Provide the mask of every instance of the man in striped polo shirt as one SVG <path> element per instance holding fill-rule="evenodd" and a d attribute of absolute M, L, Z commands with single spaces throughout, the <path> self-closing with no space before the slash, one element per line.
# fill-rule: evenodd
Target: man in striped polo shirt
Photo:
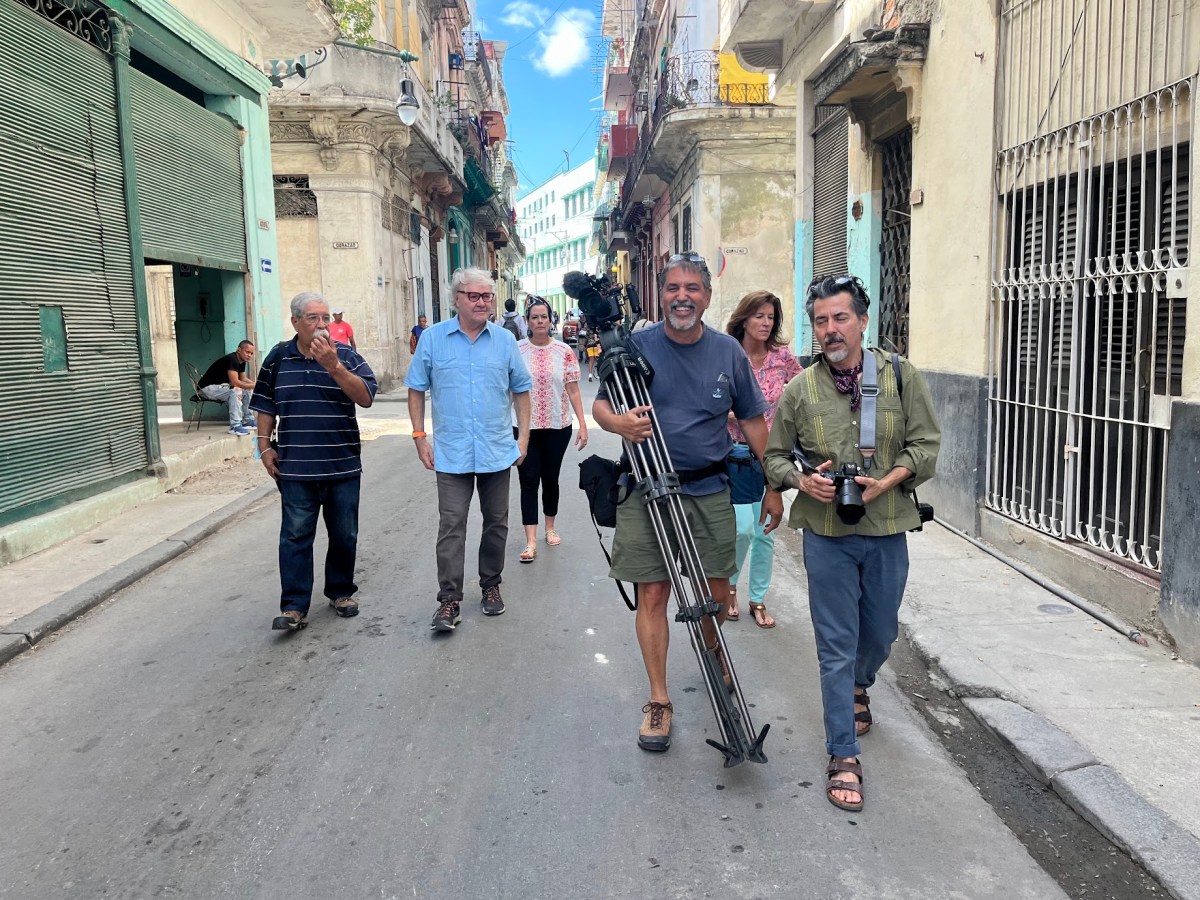
<path fill-rule="evenodd" d="M 304 291 L 291 300 L 291 321 L 297 336 L 275 348 L 261 366 L 250 406 L 258 418 L 259 447 L 263 464 L 278 486 L 283 504 L 279 551 L 281 586 L 281 614 L 273 620 L 273 629 L 294 631 L 305 627 L 313 586 L 313 548 L 318 518 L 323 508 L 328 536 L 324 592 L 337 616 L 354 617 L 359 611 L 354 580 L 361 473 L 361 444 L 354 406 L 371 407 L 377 388 L 376 376 L 354 349 L 330 339 L 330 307 L 319 294 Z M 269 444 L 278 419 L 277 447 Z"/>

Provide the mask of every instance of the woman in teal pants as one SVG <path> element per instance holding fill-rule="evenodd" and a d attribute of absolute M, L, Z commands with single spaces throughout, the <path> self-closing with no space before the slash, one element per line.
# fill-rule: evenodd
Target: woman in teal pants
<path fill-rule="evenodd" d="M 740 342 L 750 361 L 753 372 L 769 406 L 764 416 L 770 428 L 785 385 L 802 370 L 781 335 L 782 309 L 780 298 L 767 291 L 754 291 L 743 297 L 727 324 L 726 331 Z M 764 534 L 760 523 L 761 499 L 757 503 L 734 504 L 737 524 L 736 570 L 730 579 L 730 599 L 727 619 L 736 620 L 740 614 L 737 602 L 736 586 L 741 571 L 748 558 L 749 607 L 759 628 L 774 628 L 775 621 L 766 610 L 765 597 L 771 581 L 773 565 L 774 534 Z M 750 459 L 749 447 L 736 421 L 731 418 L 728 430 L 734 442 L 731 457 Z"/>

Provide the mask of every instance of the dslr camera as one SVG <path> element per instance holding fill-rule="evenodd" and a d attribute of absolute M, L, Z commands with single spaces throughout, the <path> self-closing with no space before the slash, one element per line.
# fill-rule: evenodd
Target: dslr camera
<path fill-rule="evenodd" d="M 850 525 L 856 524 L 865 516 L 866 508 L 863 500 L 862 487 L 854 480 L 856 476 L 867 475 L 867 471 L 853 463 L 845 463 L 837 470 L 817 473 L 833 482 L 835 487 L 834 505 L 836 514 L 843 523 Z"/>

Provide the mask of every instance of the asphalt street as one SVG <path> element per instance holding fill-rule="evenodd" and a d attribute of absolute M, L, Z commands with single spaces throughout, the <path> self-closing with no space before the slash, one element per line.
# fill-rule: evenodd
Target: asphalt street
<path fill-rule="evenodd" d="M 645 754 L 634 743 L 647 690 L 629 614 L 608 579 L 574 466 L 591 451 L 616 456 L 617 440 L 594 429 L 588 451 L 570 450 L 563 474 L 562 546 L 541 545 L 534 564 L 517 564 L 523 544 L 514 474 L 504 616 L 486 620 L 479 611 L 477 582 L 469 582 L 462 626 L 446 639 L 428 630 L 435 603 L 436 486 L 405 437 L 382 437 L 366 447 L 358 565 L 362 615 L 341 620 L 317 597 L 307 630 L 289 636 L 269 630 L 278 595 L 275 551 L 279 514 L 274 498 L 252 509 L 210 538 L 0 670 L 0 897 L 600 898 L 604 897 L 1049 898 L 1064 896 L 962 774 L 886 674 L 872 695 L 878 725 L 864 741 L 867 809 L 850 815 L 827 804 L 816 662 L 799 564 L 781 553 L 770 605 L 780 627 L 759 631 L 748 615 L 725 629 L 733 660 L 759 726 L 770 722 L 766 764 L 723 769 L 721 755 L 703 743 L 716 729 L 682 626 L 675 626 L 670 672 L 675 714 L 674 743 L 668 754 Z M 467 547 L 478 543 L 476 514 Z"/>

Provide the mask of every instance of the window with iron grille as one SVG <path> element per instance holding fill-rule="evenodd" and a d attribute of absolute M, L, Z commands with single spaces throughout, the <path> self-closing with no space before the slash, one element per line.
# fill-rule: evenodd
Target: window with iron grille
<path fill-rule="evenodd" d="M 1191 121 L 1194 108 L 1190 78 L 999 153 L 997 223 L 1000 252 L 994 279 L 990 446 L 987 503 L 993 509 L 1057 537 L 1080 542 L 1154 570 L 1160 567 L 1164 486 L 1172 397 L 1180 396 L 1186 317 L 1186 279 L 1190 218 L 1190 147 L 1177 123 Z"/>
<path fill-rule="evenodd" d="M 306 217 L 314 217 L 318 215 L 317 199 L 315 193 L 310 189 L 308 176 L 274 176 L 274 197 L 276 218 Z"/>
<path fill-rule="evenodd" d="M 879 322 L 878 343 L 883 349 L 905 355 L 909 353 L 910 248 L 911 226 L 912 128 L 906 129 L 879 144 L 882 166 L 882 212 L 880 250 Z"/>
<path fill-rule="evenodd" d="M 682 248 L 679 252 L 689 251 L 693 249 L 692 240 L 692 212 L 690 204 L 685 204 L 682 211 L 681 228 L 681 240 Z"/>

